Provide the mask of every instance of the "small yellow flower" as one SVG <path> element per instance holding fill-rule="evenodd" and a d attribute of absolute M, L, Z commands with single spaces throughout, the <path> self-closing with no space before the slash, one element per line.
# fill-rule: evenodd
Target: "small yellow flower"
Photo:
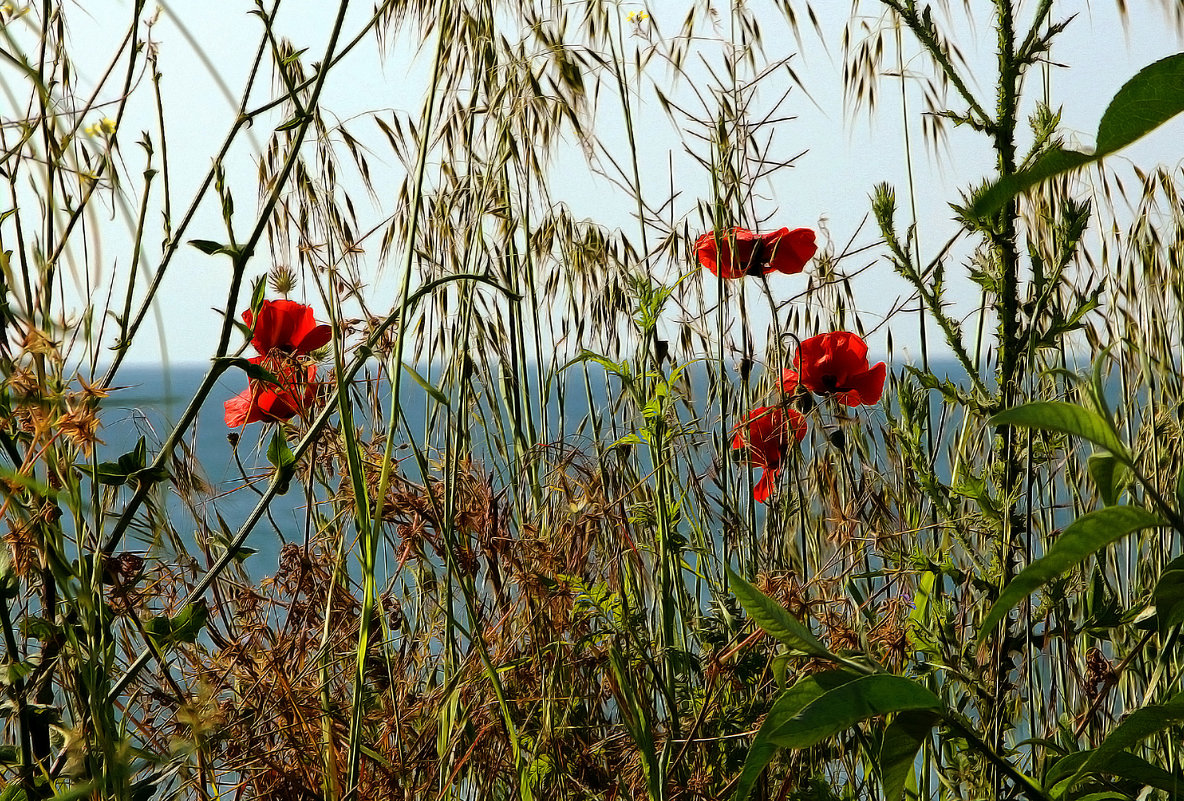
<path fill-rule="evenodd" d="M 627 14 L 627 21 L 634 24 L 640 24 L 649 18 L 647 11 L 632 11 Z"/>
<path fill-rule="evenodd" d="M 83 131 L 86 135 L 91 137 L 104 136 L 111 136 L 116 130 L 116 122 L 112 119 L 108 117 L 104 117 L 100 122 L 90 125 L 84 127 Z"/>

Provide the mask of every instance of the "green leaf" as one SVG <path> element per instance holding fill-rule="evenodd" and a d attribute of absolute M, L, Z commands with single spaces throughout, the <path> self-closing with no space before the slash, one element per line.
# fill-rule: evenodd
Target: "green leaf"
<path fill-rule="evenodd" d="M 778 745 L 772 741 L 772 733 L 794 718 L 807 706 L 821 697 L 827 692 L 854 680 L 858 676 L 845 670 L 837 669 L 804 677 L 779 695 L 754 738 L 737 783 L 734 801 L 745 801 L 757 779 L 778 750 Z"/>
<path fill-rule="evenodd" d="M 980 219 L 999 212 L 1014 197 L 1052 177 L 1088 165 L 1096 159 L 1097 154 L 1088 154 L 1055 146 L 1046 152 L 1029 168 L 1001 179 L 977 194 L 967 210 L 968 215 Z"/>
<path fill-rule="evenodd" d="M 1173 774 L 1124 749 L 1115 750 L 1105 754 L 1098 754 L 1106 746 L 1105 741 L 1101 748 L 1068 754 L 1049 768 L 1044 777 L 1044 786 L 1053 797 L 1065 796 L 1081 781 L 1088 776 L 1101 774 L 1119 777 L 1138 785 L 1159 789 L 1169 793 L 1171 797 L 1178 797 L 1184 787 L 1184 776 Z M 1111 733 L 1117 733 L 1126 721 Z"/>
<path fill-rule="evenodd" d="M 1169 629 L 1184 622 L 1184 556 L 1180 556 L 1168 563 L 1159 578 L 1154 588 L 1153 593 L 1159 632 L 1165 635 Z"/>
<path fill-rule="evenodd" d="M 95 466 L 94 471 L 94 475 L 99 484 L 107 486 L 120 486 L 127 482 L 129 474 L 125 469 L 124 471 L 117 462 L 102 462 Z M 90 473 L 89 466 L 79 466 L 86 472 Z"/>
<path fill-rule="evenodd" d="M 627 384 L 632 383 L 632 374 L 627 362 L 614 362 L 602 355 L 583 348 L 581 353 L 562 366 L 558 372 L 562 372 L 577 364 L 591 361 L 599 365 L 609 373 L 621 379 Z"/>
<path fill-rule="evenodd" d="M 144 437 L 140 437 L 135 448 L 131 451 L 120 456 L 118 460 L 118 464 L 120 468 L 126 470 L 129 475 L 144 468 L 146 464 L 146 443 Z"/>
<path fill-rule="evenodd" d="M 742 579 L 732 571 L 730 567 L 725 567 L 730 588 L 745 611 L 766 633 L 790 647 L 814 656 L 831 659 L 835 658 L 816 637 L 810 632 L 809 628 L 794 618 L 779 604 Z"/>
<path fill-rule="evenodd" d="M 1112 99 L 1099 124 L 1095 151 L 1091 154 L 1060 148 L 1053 149 L 1043 155 L 1031 168 L 1002 179 L 979 194 L 970 205 L 969 214 L 982 218 L 998 212 L 1014 197 L 1047 179 L 1102 159 L 1141 138 L 1184 110 L 1184 54 L 1175 54 L 1145 67 L 1121 88 Z"/>
<path fill-rule="evenodd" d="M 283 469 L 291 467 L 295 462 L 295 457 L 284 438 L 277 429 L 270 440 L 266 456 L 269 462 L 278 469 Z"/>
<path fill-rule="evenodd" d="M 11 784 L 0 793 L 0 801 L 27 801 L 28 797 L 26 791 L 16 784 Z"/>
<path fill-rule="evenodd" d="M 1184 54 L 1177 54 L 1160 60 L 1142 69 L 1118 91 L 1111 101 L 1100 122 L 1096 139 L 1098 153 L 1104 155 L 1114 152 L 1141 138 L 1184 110 Z"/>
<path fill-rule="evenodd" d="M 1098 414 L 1075 404 L 1057 401 L 1039 401 L 1008 409 L 993 416 L 988 422 L 993 426 L 1010 425 L 1057 431 L 1083 438 L 1113 453 L 1123 462 L 1129 462 L 1125 449 L 1110 423 Z"/>
<path fill-rule="evenodd" d="M 275 129 L 277 132 L 289 130 L 299 127 L 308 117 L 308 115 L 302 114 L 297 114 L 280 125 Z"/>
<path fill-rule="evenodd" d="M 928 710 L 909 710 L 897 714 L 884 732 L 880 749 L 879 762 L 885 801 L 898 801 L 903 797 L 908 780 L 912 775 L 917 754 L 938 720 L 938 716 Z"/>
<path fill-rule="evenodd" d="M 1182 465 L 1178 474 L 1175 491 L 1176 499 L 1177 511 L 1184 513 L 1184 465 Z"/>
<path fill-rule="evenodd" d="M 75 801 L 75 799 L 82 799 L 92 795 L 95 791 L 97 782 L 94 780 L 88 780 L 63 790 L 63 791 L 52 796 L 51 801 Z"/>
<path fill-rule="evenodd" d="M 224 244 L 210 240 L 198 239 L 188 240 L 188 244 L 208 255 L 213 255 L 225 253 L 229 253 L 230 249 Z"/>
<path fill-rule="evenodd" d="M 449 406 L 450 402 L 448 397 L 440 390 L 434 386 L 406 362 L 403 362 L 402 365 L 404 369 L 420 387 L 424 389 L 431 397 L 443 406 Z"/>
<path fill-rule="evenodd" d="M 610 445 L 610 449 L 621 447 L 644 444 L 647 441 L 637 433 L 631 433 L 623 436 Z"/>
<path fill-rule="evenodd" d="M 145 469 L 146 461 L 146 447 L 145 440 L 142 436 L 133 450 L 121 455 L 116 462 L 103 462 L 93 466 L 93 475 L 99 484 L 107 486 L 120 486 L 124 484 L 135 474 Z M 87 474 L 92 474 L 92 465 L 77 465 L 78 469 Z"/>
<path fill-rule="evenodd" d="M 185 606 L 176 616 L 158 615 L 145 622 L 145 630 L 156 642 L 159 647 L 164 648 L 180 642 L 193 643 L 208 621 L 209 613 L 206 601 L 200 600 Z"/>
<path fill-rule="evenodd" d="M 280 482 L 277 490 L 278 494 L 285 494 L 288 490 L 291 476 L 295 462 L 295 457 L 281 432 L 277 427 L 270 440 L 267 452 L 267 459 L 276 469 L 280 476 Z"/>
<path fill-rule="evenodd" d="M 1097 772 L 1122 778 L 1141 786 L 1150 787 L 1162 790 L 1167 793 L 1169 798 L 1179 799 L 1184 789 L 1184 776 L 1172 773 L 1130 752 L 1125 751 L 1114 754 L 1108 758 L 1104 766 L 1098 767 Z"/>
<path fill-rule="evenodd" d="M 302 48 L 302 49 L 295 51 L 282 59 L 281 63 L 285 65 L 289 65 L 299 60 L 299 57 L 306 52 L 308 48 Z"/>
<path fill-rule="evenodd" d="M 238 368 L 244 371 L 248 378 L 270 384 L 279 384 L 280 382 L 275 376 L 261 365 L 242 357 L 217 357 L 212 360 L 216 365 L 220 365 L 223 369 Z"/>
<path fill-rule="evenodd" d="M 867 719 L 906 710 L 928 710 L 935 713 L 942 709 L 941 701 L 929 690 L 911 679 L 891 674 L 882 673 L 856 678 L 824 693 L 769 733 L 770 740 L 780 746 L 797 749 L 811 747 Z"/>
<path fill-rule="evenodd" d="M 261 310 L 266 294 L 267 282 L 262 276 L 252 283 L 252 290 L 250 308 L 252 312 L 252 321 L 257 323 L 260 309 Z"/>
<path fill-rule="evenodd" d="M 1161 521 L 1142 508 L 1133 506 L 1111 506 L 1083 515 L 1067 527 L 1044 556 L 1030 564 L 1006 586 L 985 617 L 978 634 L 978 641 L 987 638 L 1012 607 L 1044 584 L 1061 575 L 1093 554 L 1128 534 L 1141 529 L 1162 525 Z"/>
<path fill-rule="evenodd" d="M 1126 469 L 1113 454 L 1107 451 L 1102 451 L 1091 454 L 1088 461 L 1088 469 L 1103 502 L 1107 506 L 1114 506 L 1121 492 L 1122 484 L 1125 477 Z"/>

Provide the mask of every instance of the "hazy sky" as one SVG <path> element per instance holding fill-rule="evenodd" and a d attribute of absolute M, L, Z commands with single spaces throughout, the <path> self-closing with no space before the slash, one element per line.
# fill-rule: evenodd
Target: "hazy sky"
<path fill-rule="evenodd" d="M 901 226 L 909 221 L 900 83 L 890 78 L 881 85 L 880 104 L 872 114 L 843 106 L 841 35 L 852 18 L 850 3 L 814 3 L 823 35 L 804 27 L 800 46 L 776 10 L 761 15 L 768 59 L 796 53 L 790 64 L 809 93 L 794 88 L 781 111 L 791 117 L 776 131 L 776 152 L 784 157 L 803 152 L 792 169 L 780 172 L 767 188 L 766 208 L 780 210 L 773 224 L 818 228 L 824 244 L 838 249 L 853 238 L 859 246 L 876 240 L 871 220 L 857 233 L 868 212 L 868 197 L 874 184 L 886 180 L 897 186 Z M 152 27 L 159 50 L 176 216 L 187 205 L 233 120 L 234 108 L 210 72 L 215 69 L 237 102 L 261 28 L 250 1 L 222 0 L 213 14 L 210 4 L 177 2 Z M 1098 120 L 1112 94 L 1141 67 L 1180 49 L 1180 41 L 1156 1 L 1136 0 L 1125 28 L 1112 0 L 1057 2 L 1054 19 L 1076 16 L 1053 50 L 1051 97 L 1062 106 L 1064 132 L 1084 146 L 1090 146 Z M 905 82 L 921 246 L 927 257 L 955 230 L 947 204 L 992 168 L 987 140 L 969 130 L 951 130 L 936 158 L 921 136 L 921 81 Z M 359 116 L 382 108 L 417 113 L 426 90 L 426 53 L 415 54 L 417 42 L 396 42 L 384 59 L 371 41 L 331 73 L 322 103 L 330 114 L 379 141 L 377 127 Z M 188 248 L 170 269 L 160 300 L 168 358 L 174 362 L 201 362 L 211 357 L 221 320 L 212 308 L 224 304 L 229 263 Z M 644 181 L 663 197 L 673 183 L 691 199 L 707 194 L 703 176 L 677 166 L 686 163 L 679 136 L 651 92 L 643 87 L 637 111 Z M 583 168 L 581 154 L 575 146 L 555 164 L 555 193 L 580 216 L 611 225 L 632 226 L 627 203 L 606 202 L 606 185 Z M 874 324 L 906 290 L 874 248 L 844 263 L 849 270 L 873 264 L 856 282 L 856 297 L 867 322 Z M 314 61 L 323 50 L 333 9 L 319 0 L 287 0 L 276 26 Z M 956 14 L 951 34 L 980 81 L 977 94 L 992 104 L 991 26 L 970 27 Z M 1183 127 L 1178 120 L 1106 164 L 1122 174 L 1129 159 L 1144 167 L 1179 164 Z M 70 30 L 75 42 L 84 36 L 93 44 L 95 62 L 82 65 L 83 84 L 105 65 L 130 11 L 124 6 L 83 29 L 76 13 Z M 227 165 L 243 232 L 250 226 L 258 188 L 254 154 L 243 139 Z M 141 92 L 142 101 L 130 108 L 120 131 L 124 158 L 131 162 L 137 130 L 153 127 L 148 92 Z M 683 18 L 684 1 L 651 3 L 647 10 L 663 35 L 672 35 Z M 207 202 L 185 238 L 226 239 L 214 202 Z M 126 270 L 126 225 L 115 216 L 108 225 L 106 261 Z M 623 142 L 618 107 L 606 102 L 596 115 L 597 130 L 610 142 Z M 144 331 L 129 360 L 150 364 L 162 359 L 157 331 Z M 879 3 L 863 0 L 854 33 L 879 25 Z M 393 193 L 398 169 L 392 156 L 377 151 L 371 155 L 380 179 L 387 168 Z M 895 336 L 899 356 L 915 353 L 915 324 L 908 323 Z M 373 279 L 376 298 L 392 295 L 395 269 Z M 345 27 L 350 37 L 369 12 L 369 4 L 357 4 Z M 910 54 L 905 73 L 929 74 L 923 58 Z M 250 277 L 262 275 L 269 267 L 264 249 L 249 268 Z M 256 99 L 273 90 L 265 70 Z M 177 23 L 178 19 L 204 52 L 204 62 Z M 271 133 L 261 127 L 252 132 L 256 148 Z M 654 80 L 665 80 L 661 65 L 654 62 Z M 970 291 L 956 295 L 968 312 Z M 359 209 L 364 218 L 378 220 L 377 212 Z M 905 33 L 906 54 L 918 53 Z M 624 3 L 621 15 L 644 6 Z M 387 214 L 394 201 L 380 198 Z M 668 175 L 672 157 L 677 175 Z M 310 287 L 308 299 L 320 308 Z M 159 243 L 158 231 L 146 240 Z"/>

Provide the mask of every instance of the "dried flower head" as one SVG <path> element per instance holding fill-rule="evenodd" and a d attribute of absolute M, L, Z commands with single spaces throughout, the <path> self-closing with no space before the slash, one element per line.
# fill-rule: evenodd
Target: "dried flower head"
<path fill-rule="evenodd" d="M 96 432 L 101 424 L 94 408 L 89 403 L 71 407 L 57 419 L 57 427 L 61 434 L 84 454 L 90 456 L 95 443 L 103 444 Z"/>

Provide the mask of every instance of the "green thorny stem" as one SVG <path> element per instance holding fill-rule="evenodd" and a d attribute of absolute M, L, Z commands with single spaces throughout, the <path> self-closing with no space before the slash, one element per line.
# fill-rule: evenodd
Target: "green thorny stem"
<path fill-rule="evenodd" d="M 1020 80 L 1025 56 L 1017 51 L 1012 0 L 995 0 L 998 78 L 995 114 L 992 118 L 970 92 L 938 36 L 928 11 L 920 12 L 914 0 L 881 0 L 901 18 L 969 107 L 962 120 L 991 136 L 999 179 L 1016 173 L 1015 134 Z M 999 391 L 994 407 L 1006 409 L 1017 404 L 1023 380 L 1022 345 L 1024 339 L 1019 300 L 1019 254 L 1017 242 L 1018 205 L 1014 197 L 988 226 L 987 237 L 998 278 L 994 307 L 997 319 L 998 379 Z M 1010 581 L 1014 556 L 1013 540 L 1024 528 L 1018 502 L 1023 470 L 1017 452 L 1016 429 L 1002 425 L 997 431 L 993 456 L 1003 469 L 999 492 L 1005 505 L 999 557 L 1000 566 L 999 589 Z M 984 716 L 990 742 L 995 751 L 1000 752 L 1005 733 L 1004 711 L 1006 696 L 1012 687 L 1006 676 L 1002 639 L 994 642 L 992 657 L 992 711 Z M 1047 15 L 1047 5 L 1042 3 L 1035 13 L 1034 30 Z M 996 790 L 1000 791 L 1004 773 L 995 763 Z"/>
<path fill-rule="evenodd" d="M 1016 404 L 1023 378 L 1020 351 L 1023 338 L 1019 313 L 1019 255 L 1016 241 L 1018 208 L 1017 199 L 1011 198 L 1001 213 L 991 241 L 999 272 L 999 295 L 997 302 L 999 364 L 998 379 L 1002 408 L 1009 408 Z M 1002 180 L 1016 172 L 1015 137 L 1019 82 L 1021 71 L 1015 48 L 1014 11 L 1011 0 L 996 0 L 998 40 L 998 77 L 996 118 L 992 132 L 999 176 Z M 1003 519 L 1003 535 L 1000 539 L 1000 590 L 1010 582 L 1014 555 L 1013 538 L 1021 536 L 1024 520 L 1017 503 L 1022 471 L 1017 450 L 1017 430 L 1006 425 L 997 432 L 996 453 L 1003 467 L 1002 491 L 1006 504 Z M 997 638 L 992 647 L 994 694 L 988 732 L 995 751 L 1002 751 L 1005 736 L 1007 696 L 1015 686 L 1007 675 L 1007 662 L 1003 638 Z M 1001 792 L 1002 773 L 995 769 L 996 792 Z"/>

